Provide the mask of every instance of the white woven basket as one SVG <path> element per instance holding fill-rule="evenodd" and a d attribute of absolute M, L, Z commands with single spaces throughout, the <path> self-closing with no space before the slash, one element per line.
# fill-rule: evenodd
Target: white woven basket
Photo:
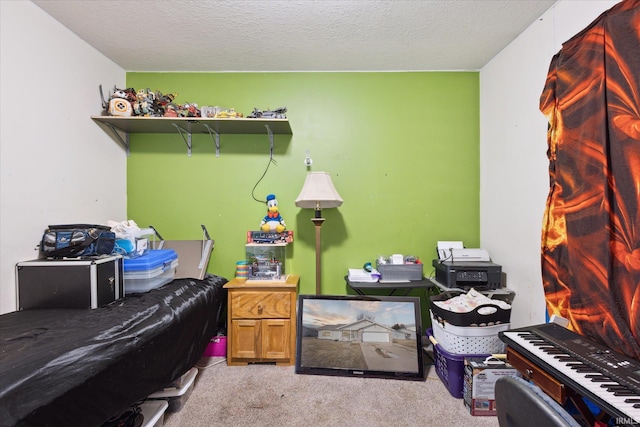
<path fill-rule="evenodd" d="M 492 354 L 505 352 L 505 343 L 499 339 L 498 332 L 510 329 L 510 323 L 506 323 L 492 326 L 464 327 L 456 326 L 446 322 L 436 320 L 431 310 L 430 313 L 433 333 L 440 346 L 448 352 L 455 354 Z"/>

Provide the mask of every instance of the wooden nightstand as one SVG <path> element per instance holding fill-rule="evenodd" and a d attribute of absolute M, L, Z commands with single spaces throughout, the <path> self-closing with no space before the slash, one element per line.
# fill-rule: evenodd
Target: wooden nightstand
<path fill-rule="evenodd" d="M 278 365 L 293 365 L 295 361 L 296 321 L 297 290 L 300 276 L 290 274 L 285 281 L 254 280 L 246 281 L 232 280 L 224 286 L 228 291 L 228 310 L 227 365 L 246 365 L 250 363 L 257 363 L 274 362 Z"/>

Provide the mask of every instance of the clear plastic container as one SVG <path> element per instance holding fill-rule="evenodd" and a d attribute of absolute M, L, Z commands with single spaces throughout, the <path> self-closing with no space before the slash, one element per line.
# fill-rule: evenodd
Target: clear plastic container
<path fill-rule="evenodd" d="M 150 250 L 144 255 L 139 257 L 124 260 L 124 289 L 125 295 L 133 293 L 143 293 L 159 287 L 173 280 L 175 276 L 175 272 L 178 265 L 178 257 L 176 252 L 170 248 L 165 250 Z"/>
<path fill-rule="evenodd" d="M 167 413 L 172 413 L 177 412 L 181 409 L 188 399 L 193 390 L 194 382 L 198 372 L 198 368 L 194 367 L 186 373 L 182 387 L 178 388 L 168 388 L 149 395 L 149 399 L 159 399 L 166 400 L 168 404 Z"/>

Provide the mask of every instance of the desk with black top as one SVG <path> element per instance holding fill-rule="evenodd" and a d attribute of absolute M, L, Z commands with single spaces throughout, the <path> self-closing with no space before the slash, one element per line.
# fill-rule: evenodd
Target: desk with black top
<path fill-rule="evenodd" d="M 422 325 L 430 325 L 430 320 L 428 310 L 431 292 L 439 293 L 437 286 L 432 282 L 425 278 L 420 280 L 401 282 L 351 282 L 347 275 L 344 278 L 348 287 L 360 295 L 366 296 L 367 294 L 371 295 L 375 291 L 379 290 L 384 292 L 390 296 L 407 296 L 413 289 L 418 289 L 424 292 L 424 297 L 420 296 L 423 316 L 422 321 Z"/>
<path fill-rule="evenodd" d="M 422 280 L 418 280 L 402 282 L 354 282 L 349 280 L 348 276 L 344 276 L 345 280 L 348 286 L 360 295 L 366 295 L 366 291 L 377 290 L 386 290 L 390 296 L 396 295 L 405 296 L 414 289 L 424 289 L 426 295 L 432 289 L 436 288 L 436 286 L 431 280 L 424 278 Z"/>

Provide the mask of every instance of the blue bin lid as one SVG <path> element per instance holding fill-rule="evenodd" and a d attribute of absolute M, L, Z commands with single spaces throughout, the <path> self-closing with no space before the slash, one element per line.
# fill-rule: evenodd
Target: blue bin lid
<path fill-rule="evenodd" d="M 124 272 L 150 270 L 162 266 L 175 260 L 178 258 L 177 253 L 172 249 L 164 249 L 160 250 L 150 250 L 145 254 L 139 257 L 133 258 L 125 258 L 123 268 Z"/>

